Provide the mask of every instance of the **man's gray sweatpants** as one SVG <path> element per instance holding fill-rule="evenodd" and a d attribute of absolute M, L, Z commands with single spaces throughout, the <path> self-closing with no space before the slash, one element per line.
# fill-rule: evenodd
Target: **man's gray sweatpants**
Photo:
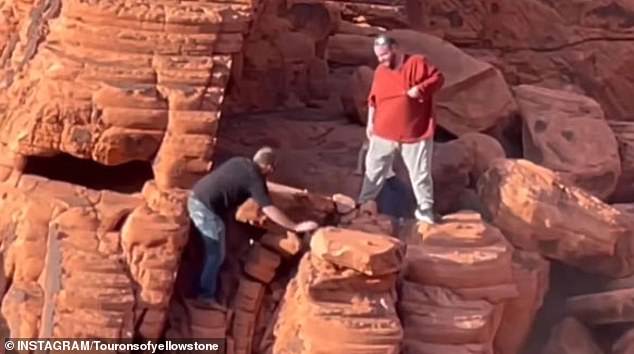
<path fill-rule="evenodd" d="M 389 140 L 373 135 L 370 139 L 368 151 L 365 160 L 365 175 L 358 201 L 362 203 L 376 199 L 380 193 L 391 169 L 397 153 L 400 153 L 408 171 L 414 194 L 417 202 L 416 219 L 420 220 L 424 217 L 433 217 L 433 183 L 431 171 L 433 144 L 433 138 L 426 139 L 415 143 L 401 143 Z"/>

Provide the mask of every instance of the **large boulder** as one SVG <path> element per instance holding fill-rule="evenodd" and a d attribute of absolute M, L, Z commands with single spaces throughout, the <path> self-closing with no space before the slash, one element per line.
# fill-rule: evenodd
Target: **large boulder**
<path fill-rule="evenodd" d="M 634 71 L 630 70 L 634 63 L 634 48 L 632 44 L 632 15 L 634 8 L 631 2 L 618 0 L 562 2 L 556 1 L 524 0 L 502 0 L 496 1 L 482 0 L 449 2 L 442 0 L 408 0 L 407 12 L 414 18 L 420 19 L 417 28 L 426 32 L 437 31 L 444 38 L 461 47 L 467 47 L 470 51 L 494 58 L 510 82 L 539 84 L 554 88 L 566 86 L 575 86 L 578 92 L 585 93 L 599 101 L 611 119 L 634 120 L 634 101 L 630 99 L 630 92 L 634 92 Z"/>
<path fill-rule="evenodd" d="M 560 173 L 566 179 L 603 199 L 611 195 L 621 174 L 621 162 L 617 141 L 605 118 L 603 111 L 597 102 L 588 97 L 564 91 L 529 85 L 521 85 L 513 88 L 514 93 L 523 119 L 523 138 L 524 158 Z"/>
<path fill-rule="evenodd" d="M 625 214 L 599 200 L 583 190 L 566 182 L 553 171 L 526 160 L 498 159 L 480 179 L 477 186 L 486 218 L 500 229 L 514 245 L 527 250 L 537 251 L 543 255 L 581 268 L 589 272 L 618 277 L 629 275 L 633 272 L 632 253 L 633 230 Z"/>

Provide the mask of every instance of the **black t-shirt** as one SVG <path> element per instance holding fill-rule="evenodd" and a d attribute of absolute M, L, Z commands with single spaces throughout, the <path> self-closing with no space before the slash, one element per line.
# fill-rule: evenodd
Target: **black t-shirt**
<path fill-rule="evenodd" d="M 268 206 L 272 204 L 264 176 L 260 172 L 257 165 L 252 160 L 242 157 L 233 157 L 214 169 L 207 175 L 199 180 L 192 188 L 193 195 L 206 205 L 209 209 L 222 216 L 230 210 L 237 207 L 246 201 L 250 197 L 254 199 L 262 207 Z"/>

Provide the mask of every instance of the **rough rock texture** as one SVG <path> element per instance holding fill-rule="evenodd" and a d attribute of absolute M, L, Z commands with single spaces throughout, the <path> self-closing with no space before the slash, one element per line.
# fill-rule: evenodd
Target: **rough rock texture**
<path fill-rule="evenodd" d="M 476 212 L 461 212 L 448 215 L 437 225 L 415 228 L 404 235 L 407 239 L 407 264 L 400 290 L 399 313 L 402 319 L 405 333 L 405 352 L 413 354 L 420 353 L 433 353 L 433 349 L 455 353 L 491 353 L 500 326 L 512 326 L 501 322 L 506 304 L 510 301 L 533 301 L 532 306 L 524 309 L 533 316 L 540 304 L 536 294 L 518 294 L 518 287 L 521 280 L 515 277 L 512 260 L 513 248 L 505 239 L 498 229 L 484 222 Z M 530 326 L 531 318 L 519 319 L 514 325 Z M 537 291 L 537 283 L 531 286 Z"/>
<path fill-rule="evenodd" d="M 605 118 L 603 111 L 597 102 L 582 95 L 530 85 L 521 85 L 513 88 L 523 121 L 523 148 L 524 158 L 560 173 L 562 177 L 592 193 L 603 200 L 613 193 L 621 173 L 621 161 L 618 144 L 613 132 Z"/>
<path fill-rule="evenodd" d="M 511 84 L 533 84 L 555 88 L 573 87 L 577 92 L 584 93 L 598 100 L 610 119 L 633 120 L 634 104 L 628 94 L 634 91 L 634 74 L 630 69 L 633 63 L 634 39 L 632 17 L 634 6 L 628 1 L 613 0 L 582 2 L 547 2 L 535 0 L 496 0 L 458 1 L 432 0 L 406 2 L 410 5 L 408 12 L 411 18 L 419 19 L 418 28 L 433 32 L 458 46 L 484 57 L 491 57 L 505 74 Z"/>
<path fill-rule="evenodd" d="M 634 321 L 634 306 L 633 301 L 634 289 L 630 288 L 620 289 L 607 292 L 576 296 L 569 298 L 566 303 L 566 309 L 567 313 L 590 325 L 596 325 L 616 323 L 628 323 Z"/>
<path fill-rule="evenodd" d="M 555 328 L 551 333 L 551 336 L 543 352 L 545 354 L 603 354 L 604 352 L 597 344 L 588 328 L 576 319 L 571 317 L 567 317 L 559 324 Z"/>
<path fill-rule="evenodd" d="M 9 286 L 2 301 L 2 314 L 5 318 L 12 337 L 29 337 L 85 338 L 89 337 L 130 338 L 134 335 L 150 338 L 160 338 L 163 329 L 181 252 L 188 238 L 189 222 L 177 213 L 169 213 L 169 209 L 155 209 L 155 204 L 179 199 L 178 193 L 151 191 L 151 181 L 145 194 L 125 195 L 107 191 L 100 192 L 68 184 L 30 176 L 22 176 L 15 187 L 2 184 L 2 217 L 0 225 L 5 236 L 2 240 L 4 269 Z"/>
<path fill-rule="evenodd" d="M 316 100 L 327 100 L 330 95 L 328 87 L 329 70 L 323 49 L 328 36 L 338 24 L 338 15 L 322 3 L 311 1 L 272 0 L 263 2 L 259 15 L 253 24 L 246 39 L 244 48 L 237 58 L 237 63 L 232 72 L 232 84 L 225 109 L 235 112 L 255 110 L 271 110 L 281 106 L 291 108 L 302 107 Z"/>
<path fill-rule="evenodd" d="M 535 252 L 528 252 L 516 249 L 513 255 L 513 278 L 517 286 L 518 297 L 511 299 L 505 304 L 500 326 L 496 335 L 494 342 L 495 353 L 502 354 L 519 354 L 524 346 L 534 324 L 536 313 L 542 306 L 545 296 L 549 289 L 550 263 Z"/>
<path fill-rule="evenodd" d="M 345 267 L 338 267 L 310 252 L 303 257 L 300 263 L 297 276 L 291 280 L 287 288 L 280 314 L 274 332 L 276 338 L 272 353 L 394 353 L 399 351 L 402 334 L 402 329 L 394 306 L 395 298 L 389 290 L 394 286 L 396 276 L 371 277 Z M 343 288 L 337 283 L 350 285 Z"/>
<path fill-rule="evenodd" d="M 629 275 L 634 271 L 632 262 L 632 240 L 634 231 L 628 223 L 626 215 L 606 204 L 582 190 L 565 182 L 552 171 L 526 160 L 499 159 L 493 162 L 492 166 L 478 181 L 478 193 L 482 201 L 487 219 L 502 230 L 512 243 L 520 248 L 539 252 L 546 257 L 554 258 L 583 269 L 588 272 L 617 277 Z"/>
<path fill-rule="evenodd" d="M 608 123 L 615 136 L 618 143 L 622 171 L 615 190 L 610 199 L 616 202 L 623 202 L 634 201 L 634 122 L 630 121 L 621 121 L 609 120 Z"/>
<path fill-rule="evenodd" d="M 62 153 L 93 160 L 106 165 L 117 165 L 133 160 L 152 161 L 157 185 L 162 188 L 187 187 L 210 167 L 220 109 L 232 61 L 232 53 L 241 51 L 243 34 L 251 18 L 252 2 L 214 3 L 203 1 L 165 4 L 111 0 L 88 3 L 78 0 L 38 2 L 33 16 L 21 18 L 15 42 L 4 48 L 2 67 L 4 75 L 0 79 L 7 88 L 0 93 L 8 107 L 0 112 L 0 143 L 13 153 L 46 156 Z M 12 19 L 21 2 L 4 2 Z"/>

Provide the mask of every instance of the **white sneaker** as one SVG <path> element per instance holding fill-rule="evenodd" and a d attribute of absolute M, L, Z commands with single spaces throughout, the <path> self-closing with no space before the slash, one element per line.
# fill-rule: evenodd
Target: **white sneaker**
<path fill-rule="evenodd" d="M 429 211 L 422 213 L 417 210 L 415 213 L 415 216 L 418 223 L 424 223 L 432 225 L 436 223 L 435 218 L 433 212 Z"/>

